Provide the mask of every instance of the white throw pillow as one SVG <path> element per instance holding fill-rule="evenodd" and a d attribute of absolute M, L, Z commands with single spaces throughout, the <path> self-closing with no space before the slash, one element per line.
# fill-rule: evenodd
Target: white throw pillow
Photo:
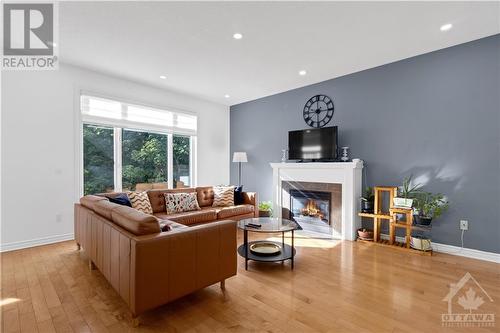
<path fill-rule="evenodd" d="M 164 193 L 165 200 L 166 204 L 166 210 L 167 214 L 170 214 L 189 211 L 200 210 L 200 208 L 197 199 L 197 195 L 195 191 L 191 193 Z"/>

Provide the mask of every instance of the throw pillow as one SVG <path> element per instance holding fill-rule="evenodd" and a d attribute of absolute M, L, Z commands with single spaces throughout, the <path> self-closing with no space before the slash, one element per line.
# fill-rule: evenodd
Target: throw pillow
<path fill-rule="evenodd" d="M 200 208 L 197 199 L 197 195 L 196 191 L 191 193 L 164 193 L 167 214 L 170 214 L 189 211 L 200 210 Z"/>
<path fill-rule="evenodd" d="M 234 204 L 236 205 L 240 205 L 244 204 L 243 190 L 243 186 L 235 186 L 234 189 Z"/>
<path fill-rule="evenodd" d="M 220 207 L 233 206 L 234 204 L 234 186 L 225 187 L 219 186 L 217 186 L 213 188 L 214 192 L 214 196 L 213 207 Z"/>
<path fill-rule="evenodd" d="M 120 193 L 120 194 L 113 196 L 106 196 L 109 200 L 110 202 L 125 206 L 132 207 L 131 203 L 127 194 L 124 193 Z"/>
<path fill-rule="evenodd" d="M 147 194 L 147 192 L 128 192 L 127 194 L 131 203 L 132 208 L 133 208 L 142 212 L 146 214 L 153 214 L 153 210 Z"/>

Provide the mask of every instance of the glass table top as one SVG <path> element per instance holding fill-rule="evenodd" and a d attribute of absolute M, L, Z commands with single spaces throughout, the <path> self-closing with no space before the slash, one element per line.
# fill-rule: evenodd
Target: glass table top
<path fill-rule="evenodd" d="M 298 225 L 293 221 L 281 218 L 276 218 L 262 217 L 260 218 L 252 218 L 240 220 L 238 223 L 238 228 L 249 231 L 256 232 L 282 232 L 296 230 Z M 249 227 L 248 223 L 259 224 L 262 226 L 259 228 Z"/>

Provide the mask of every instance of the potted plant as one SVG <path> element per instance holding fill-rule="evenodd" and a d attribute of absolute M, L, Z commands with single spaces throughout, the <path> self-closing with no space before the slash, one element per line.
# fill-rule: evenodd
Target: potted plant
<path fill-rule="evenodd" d="M 415 210 L 416 214 L 414 216 L 415 223 L 421 225 L 430 225 L 433 219 L 437 218 L 442 215 L 442 213 L 448 209 L 449 205 L 445 198 L 443 194 L 435 194 L 428 192 L 422 192 L 415 198 Z"/>
<path fill-rule="evenodd" d="M 358 232 L 358 237 L 363 240 L 373 240 L 373 230 L 371 230 L 364 228 L 360 228 L 356 231 Z"/>
<path fill-rule="evenodd" d="M 272 203 L 269 201 L 263 201 L 259 203 L 259 217 L 271 217 L 272 215 Z"/>
<path fill-rule="evenodd" d="M 411 208 L 413 204 L 413 200 L 420 192 L 421 184 L 412 185 L 412 174 L 408 177 L 404 178 L 402 186 L 398 189 L 398 197 L 393 198 L 393 205 L 401 207 Z"/>
<path fill-rule="evenodd" d="M 366 187 L 363 194 L 361 198 L 361 211 L 364 213 L 373 213 L 374 209 L 374 197 L 375 199 L 373 188 L 371 187 Z"/>

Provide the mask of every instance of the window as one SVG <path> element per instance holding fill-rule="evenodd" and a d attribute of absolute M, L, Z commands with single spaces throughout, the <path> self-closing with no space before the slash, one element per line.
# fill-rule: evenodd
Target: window
<path fill-rule="evenodd" d="M 121 191 L 133 191 L 139 183 L 167 183 L 169 188 L 187 186 L 194 186 L 194 169 L 193 171 L 196 138 L 197 116 L 190 114 L 156 109 L 148 107 L 129 104 L 93 96 L 81 95 L 81 105 L 83 140 L 83 191 L 84 195 L 104 192 Z"/>
<path fill-rule="evenodd" d="M 83 128 L 83 160 L 84 168 L 83 172 L 84 180 L 84 194 L 108 192 L 113 191 L 114 187 L 114 132 L 113 128 L 103 127 L 91 125 L 84 125 Z"/>
<path fill-rule="evenodd" d="M 153 183 L 168 182 L 168 136 L 164 134 L 159 134 L 141 131 L 124 129 L 122 133 L 122 190 L 134 191 L 137 183 Z"/>
<path fill-rule="evenodd" d="M 173 177 L 174 183 L 176 187 L 190 186 L 190 170 L 191 142 L 190 137 L 174 135 L 173 138 Z"/>

